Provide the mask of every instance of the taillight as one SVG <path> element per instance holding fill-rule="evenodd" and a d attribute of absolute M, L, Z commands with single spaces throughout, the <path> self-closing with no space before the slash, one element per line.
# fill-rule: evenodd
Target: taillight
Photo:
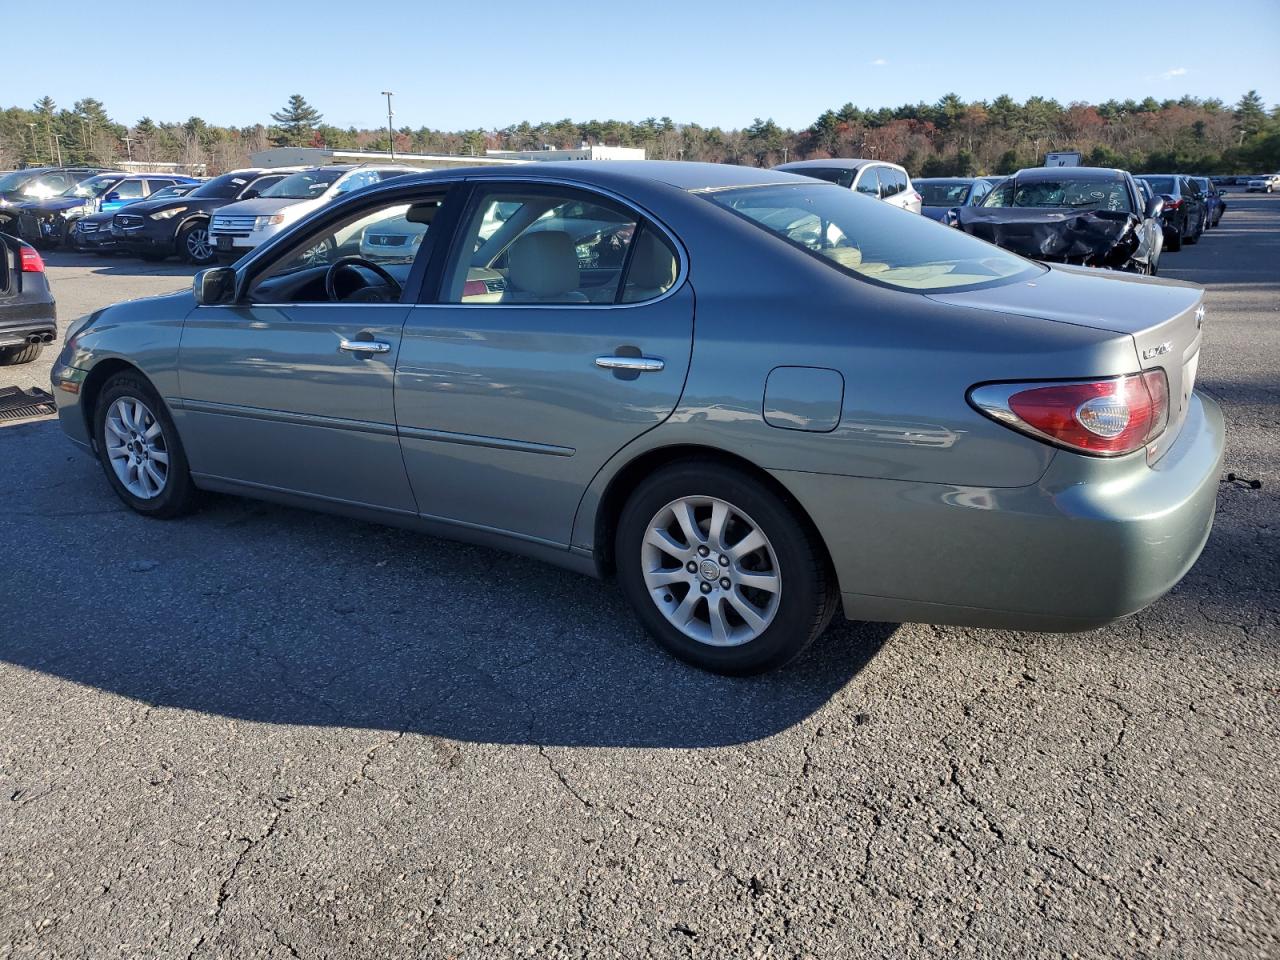
<path fill-rule="evenodd" d="M 20 266 L 21 272 L 34 273 L 44 273 L 45 266 L 39 254 L 34 248 L 27 246 L 20 247 Z"/>
<path fill-rule="evenodd" d="M 483 280 L 465 280 L 462 295 L 464 299 L 479 296 L 483 296 L 489 292 L 487 287 Z"/>
<path fill-rule="evenodd" d="M 1159 436 L 1167 426 L 1169 403 L 1167 376 L 1161 368 L 1142 373 L 1091 381 L 1045 384 L 989 384 L 971 389 L 969 399 L 979 410 L 1002 424 L 1029 435 L 1075 451 L 1100 456 L 1118 456 L 1139 450 Z"/>
<path fill-rule="evenodd" d="M 1166 202 L 1165 206 L 1169 209 L 1176 209 L 1180 208 L 1183 202 L 1183 198 L 1169 198 Z"/>

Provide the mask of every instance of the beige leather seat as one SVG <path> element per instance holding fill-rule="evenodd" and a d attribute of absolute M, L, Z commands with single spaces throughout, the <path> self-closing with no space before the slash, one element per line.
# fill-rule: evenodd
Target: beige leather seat
<path fill-rule="evenodd" d="M 563 231 L 539 231 L 522 235 L 511 245 L 508 255 L 507 287 L 502 303 L 572 303 L 587 302 L 588 298 L 580 289 L 579 265 L 574 244 L 569 234 Z"/>
<path fill-rule="evenodd" d="M 667 291 L 675 281 L 677 272 L 677 263 L 670 251 L 648 228 L 640 233 L 631 261 L 623 302 L 636 302 L 654 298 Z"/>

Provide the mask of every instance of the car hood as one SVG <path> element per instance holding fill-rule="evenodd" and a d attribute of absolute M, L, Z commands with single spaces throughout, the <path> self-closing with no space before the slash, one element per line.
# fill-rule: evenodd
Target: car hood
<path fill-rule="evenodd" d="M 933 300 L 944 303 L 1066 323 L 1115 333 L 1135 335 L 1191 309 L 1203 296 L 1203 288 L 1191 283 L 1081 267 L 1054 265 L 1045 272 L 1030 279 L 974 291 L 926 294 Z"/>
<path fill-rule="evenodd" d="M 145 215 L 177 207 L 200 210 L 208 210 L 227 205 L 229 200 L 213 198 L 198 198 L 187 196 L 165 198 L 158 200 L 140 200 L 128 205 L 128 213 Z"/>
<path fill-rule="evenodd" d="M 1137 214 L 1106 210 L 1081 210 L 1069 208 L 963 207 L 958 209 L 958 226 L 967 233 L 1032 259 L 1060 262 L 1088 262 L 1096 266 L 1123 266 L 1139 246 L 1141 218 Z"/>
<path fill-rule="evenodd" d="M 318 205 L 314 199 L 306 200 L 300 200 L 285 198 L 258 197 L 253 199 L 236 202 L 223 207 L 218 211 L 220 215 L 265 215 L 275 213 L 287 207 L 291 207 L 303 204 Z"/>
<path fill-rule="evenodd" d="M 58 197 L 45 200 L 29 201 L 22 205 L 22 209 L 34 212 L 55 212 L 60 210 L 84 207 L 96 207 L 97 203 L 94 198 L 80 197 L 70 198 Z"/>

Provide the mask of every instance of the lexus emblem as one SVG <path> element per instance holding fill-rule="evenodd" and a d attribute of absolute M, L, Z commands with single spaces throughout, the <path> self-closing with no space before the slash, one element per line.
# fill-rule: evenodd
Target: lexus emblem
<path fill-rule="evenodd" d="M 1143 350 L 1142 355 L 1143 360 L 1147 360 L 1164 355 L 1170 352 L 1172 348 L 1171 342 L 1166 341 L 1154 347 Z"/>

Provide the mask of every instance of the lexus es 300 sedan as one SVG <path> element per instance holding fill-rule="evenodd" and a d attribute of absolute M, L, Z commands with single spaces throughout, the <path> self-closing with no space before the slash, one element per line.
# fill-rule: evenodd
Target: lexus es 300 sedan
<path fill-rule="evenodd" d="M 846 617 L 1060 631 L 1090 629 L 1142 608 L 1171 588 L 1195 561 L 1211 529 L 1224 431 L 1218 406 L 1193 390 L 1204 314 L 1201 289 L 1188 284 L 1039 264 L 839 186 L 781 172 L 686 163 L 575 163 L 409 175 L 329 204 L 238 263 L 198 274 L 194 291 L 115 305 L 76 323 L 52 376 L 66 434 L 95 454 L 116 494 L 141 515 L 170 519 L 191 510 L 201 490 L 228 492 L 375 519 L 527 553 L 591 575 L 613 575 L 646 626 L 668 651 L 706 669 L 743 674 L 784 664 L 823 630 L 839 606 Z M 366 227 L 393 221 L 422 228 L 414 244 L 370 244 Z"/>

